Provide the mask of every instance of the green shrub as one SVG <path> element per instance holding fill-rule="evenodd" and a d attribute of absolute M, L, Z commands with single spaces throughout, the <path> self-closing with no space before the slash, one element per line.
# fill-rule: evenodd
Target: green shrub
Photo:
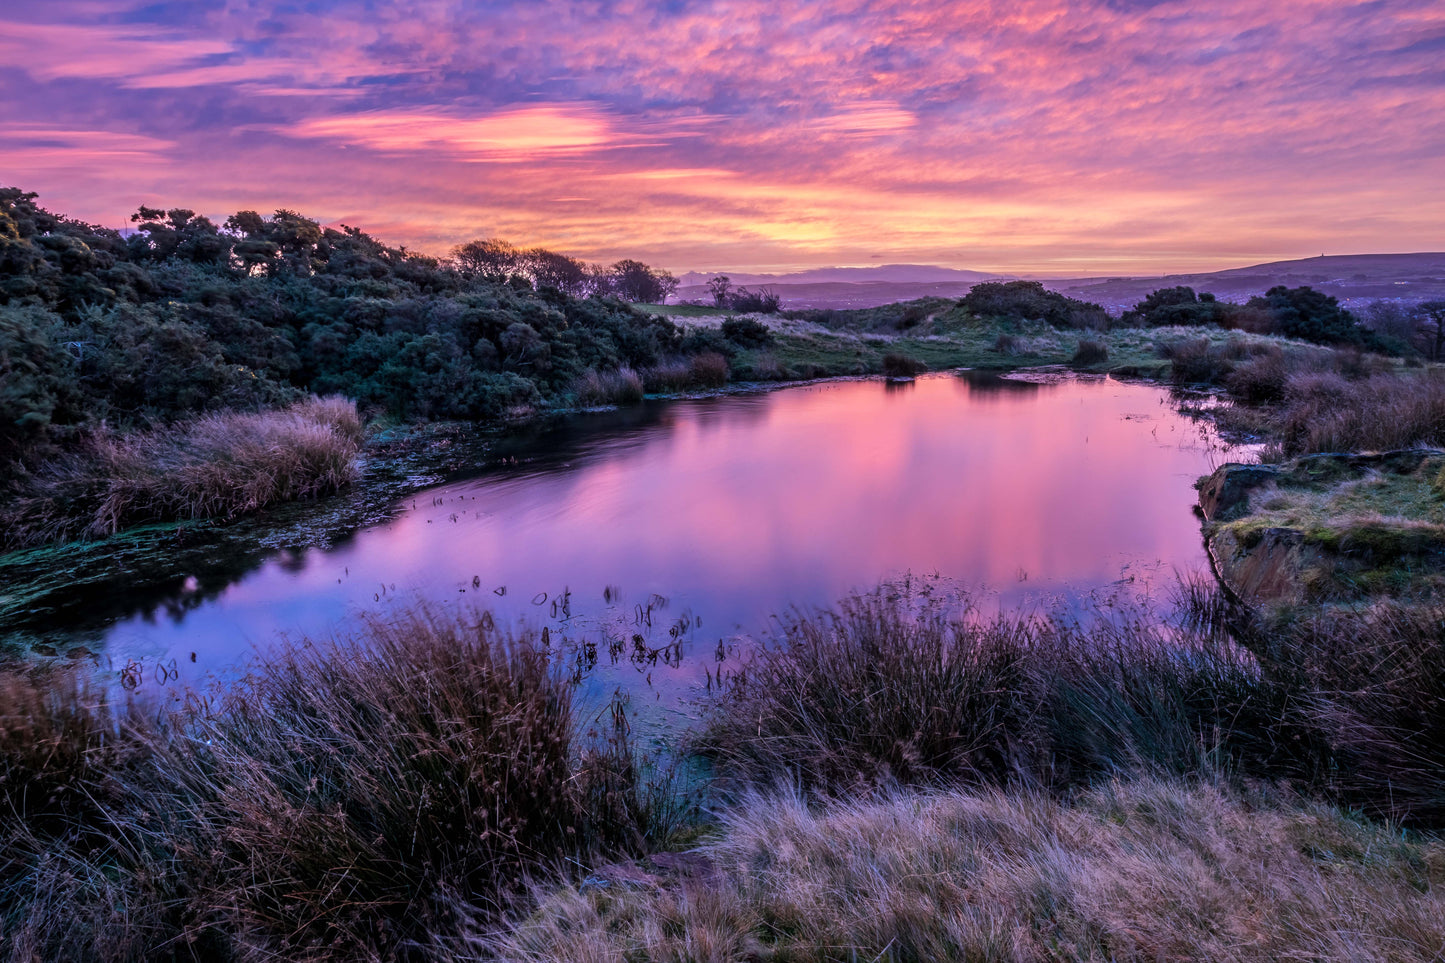
<path fill-rule="evenodd" d="M 1106 344 L 1098 340 L 1082 339 L 1079 343 L 1070 363 L 1074 365 L 1083 366 L 1098 364 L 1108 360 L 1109 354 Z"/>
<path fill-rule="evenodd" d="M 772 344 L 774 340 L 773 334 L 766 324 L 755 319 L 746 317 L 727 317 L 721 325 L 721 333 L 729 341 L 743 348 L 762 348 Z"/>
<path fill-rule="evenodd" d="M 1041 320 L 1057 327 L 1093 329 L 1107 329 L 1110 320 L 1103 308 L 1095 304 L 1079 301 L 1045 289 L 1042 283 L 1033 281 L 1009 281 L 1005 282 L 985 282 L 975 285 L 959 304 L 975 316 L 1015 320 Z"/>
<path fill-rule="evenodd" d="M 882 366 L 885 376 L 889 378 L 911 378 L 926 371 L 928 365 L 909 356 L 891 352 L 885 354 L 882 360 Z"/>

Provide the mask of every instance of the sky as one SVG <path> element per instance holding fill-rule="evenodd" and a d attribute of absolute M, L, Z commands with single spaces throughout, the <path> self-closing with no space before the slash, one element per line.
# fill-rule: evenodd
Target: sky
<path fill-rule="evenodd" d="M 761 2 L 757 0 L 592 0 L 570 3 L 457 0 L 7 0 L 0 8 L 0 184 L 38 192 L 46 208 L 119 228 L 138 206 L 187 207 L 220 219 L 236 210 L 288 208 L 435 255 L 474 237 L 499 237 L 605 263 L 627 256 L 673 270 L 784 271 L 817 266 L 915 263 L 1004 272 L 1137 275 L 1225 268 L 1308 255 L 1445 251 L 1445 5 L 1438 0 L 1025 0 Z"/>

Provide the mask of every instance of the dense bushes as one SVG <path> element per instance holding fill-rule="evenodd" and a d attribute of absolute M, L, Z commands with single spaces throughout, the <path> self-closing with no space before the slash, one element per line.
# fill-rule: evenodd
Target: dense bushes
<path fill-rule="evenodd" d="M 721 326 L 721 334 L 728 341 L 741 348 L 758 348 L 765 347 L 773 343 L 774 337 L 771 330 L 765 323 L 749 317 L 726 317 Z"/>
<path fill-rule="evenodd" d="M 275 408 L 312 392 L 350 396 L 369 411 L 386 411 L 400 417 L 494 419 L 513 411 L 564 399 L 588 371 L 641 370 L 670 357 L 718 350 L 715 345 L 685 343 L 677 326 L 607 295 L 580 299 L 563 292 L 557 265 L 529 251 L 525 273 L 488 272 L 391 249 L 355 228 L 328 229 L 292 211 L 238 213 L 221 227 L 186 210 L 141 209 L 131 236 L 52 215 L 36 204 L 34 195 L 0 188 L 0 476 L 15 471 L 17 461 L 39 462 L 49 443 L 65 442 L 104 421 L 109 428 L 146 427 L 210 410 Z M 636 262 L 618 262 L 614 289 L 631 296 L 662 275 Z"/>
<path fill-rule="evenodd" d="M 1121 316 L 1121 323 L 1128 326 L 1168 326 L 1214 324 L 1225 326 L 1225 320 L 1236 306 L 1217 301 L 1214 295 L 1207 293 L 1196 295 L 1193 289 L 1186 286 L 1178 286 L 1154 291 L 1132 309 Z"/>
<path fill-rule="evenodd" d="M 1109 315 L 1098 305 L 1073 299 L 1045 289 L 1042 283 L 1031 281 L 1009 281 L 1005 282 L 986 282 L 975 285 L 959 304 L 976 316 L 1020 320 L 1041 320 L 1057 327 L 1092 329 L 1106 329 L 1109 325 Z"/>
<path fill-rule="evenodd" d="M 1186 285 L 1156 290 L 1120 317 L 1121 324 L 1133 326 L 1187 326 L 1210 325 L 1337 346 L 1352 346 L 1397 354 L 1409 348 L 1409 340 L 1386 330 L 1374 330 L 1361 325 L 1358 318 L 1340 306 L 1337 299 L 1306 286 L 1293 288 L 1278 284 L 1261 296 L 1252 297 L 1243 305 L 1218 301 L 1211 293 L 1197 293 Z"/>

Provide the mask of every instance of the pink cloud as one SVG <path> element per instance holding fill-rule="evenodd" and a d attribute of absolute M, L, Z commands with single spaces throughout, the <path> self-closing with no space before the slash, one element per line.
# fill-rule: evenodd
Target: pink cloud
<path fill-rule="evenodd" d="M 467 116 L 436 110 L 383 110 L 309 119 L 293 127 L 276 129 L 279 133 L 306 139 L 322 139 L 390 154 L 439 153 L 464 161 L 524 160 L 553 155 L 581 153 L 616 145 L 618 137 L 607 117 L 597 109 L 583 105 L 558 104 L 533 106 L 478 116 Z"/>
<path fill-rule="evenodd" d="M 266 0 L 239 0 L 170 24 L 42 22 L 0 24 L 0 56 L 56 99 L 38 106 L 12 96 L 0 110 L 0 124 L 131 131 L 151 146 L 113 141 L 106 155 L 80 141 L 30 139 L 17 168 L 31 189 L 70 191 L 87 163 L 93 182 L 192 207 L 287 206 L 384 227 L 386 238 L 437 251 L 477 233 L 496 233 L 598 259 L 637 254 L 672 267 L 729 263 L 738 269 L 867 262 L 873 256 L 998 269 L 1159 270 L 1232 264 L 1328 250 L 1439 249 L 1445 214 L 1438 164 L 1445 151 L 1445 8 L 1420 0 L 1365 7 L 1345 0 L 1165 2 L 1142 9 L 1058 0 L 910 2 L 684 3 L 679 13 L 637 0 L 607 4 L 464 4 L 451 0 L 401 0 L 360 11 L 348 0 L 294 10 Z"/>

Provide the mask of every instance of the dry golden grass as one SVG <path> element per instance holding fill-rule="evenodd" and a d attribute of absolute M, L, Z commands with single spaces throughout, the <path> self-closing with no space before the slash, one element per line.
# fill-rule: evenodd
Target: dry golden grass
<path fill-rule="evenodd" d="M 92 436 L 82 448 L 57 458 L 37 473 L 21 480 L 19 487 L 0 509 L 0 546 L 23 546 L 76 537 L 101 537 L 135 524 L 241 515 L 276 503 L 328 494 L 352 481 L 363 430 L 354 403 L 344 398 L 312 398 L 282 410 L 256 413 L 227 412 L 205 415 L 174 427 L 122 436 L 102 433 Z"/>
<path fill-rule="evenodd" d="M 699 848 L 712 871 L 638 886 L 566 887 L 541 894 L 538 907 L 487 944 L 500 960 L 604 963 L 766 961 L 1098 960 L 1111 961 L 1439 960 L 1445 942 L 1445 844 L 1433 837 L 1403 836 L 1391 826 L 1362 823 L 1319 805 L 1238 796 L 1213 786 L 1145 780 L 1112 784 L 1068 802 L 1029 792 L 899 792 L 877 799 L 808 803 L 789 793 L 743 796 L 721 815 L 721 836 Z"/>
<path fill-rule="evenodd" d="M 630 368 L 623 367 L 606 371 L 588 370 L 573 384 L 573 392 L 579 405 L 587 407 L 596 406 L 636 404 L 642 401 L 645 393 L 643 378 Z"/>

